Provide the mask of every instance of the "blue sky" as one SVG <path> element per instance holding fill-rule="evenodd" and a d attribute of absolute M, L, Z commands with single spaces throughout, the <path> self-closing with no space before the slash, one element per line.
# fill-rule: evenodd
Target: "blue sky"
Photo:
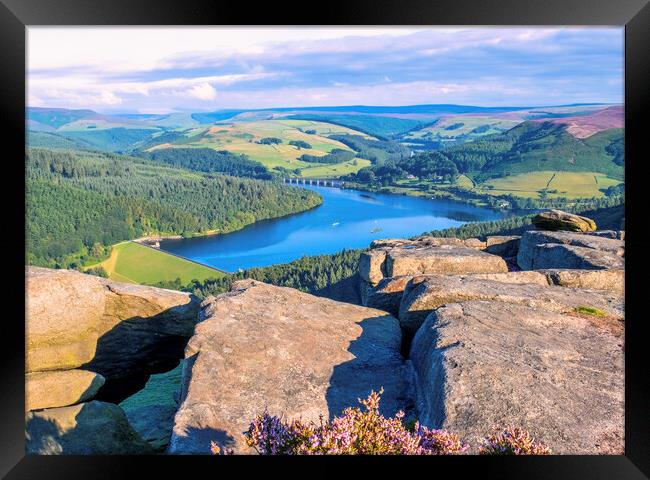
<path fill-rule="evenodd" d="M 547 28 L 391 27 L 196 28 L 192 27 L 166 28 L 92 28 L 28 27 L 28 105 L 33 106 L 88 108 L 101 112 L 161 113 L 191 111 L 211 111 L 224 108 L 257 108 L 346 105 L 403 105 L 444 103 L 489 106 L 531 106 L 594 102 L 623 103 L 624 36 L 622 27 Z"/>

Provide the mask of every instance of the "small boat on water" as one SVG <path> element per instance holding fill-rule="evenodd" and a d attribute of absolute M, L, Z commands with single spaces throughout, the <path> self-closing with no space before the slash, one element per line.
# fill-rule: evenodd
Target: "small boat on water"
<path fill-rule="evenodd" d="M 339 222 L 336 222 L 332 223 L 332 226 L 337 226 L 341 223 Z"/>
<path fill-rule="evenodd" d="M 384 229 L 378 227 L 373 229 L 372 228 L 371 233 L 375 233 L 380 232 Z"/>

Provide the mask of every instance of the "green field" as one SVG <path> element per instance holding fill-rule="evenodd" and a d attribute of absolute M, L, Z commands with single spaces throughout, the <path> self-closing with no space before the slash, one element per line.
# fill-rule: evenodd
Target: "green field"
<path fill-rule="evenodd" d="M 194 279 L 203 280 L 210 278 L 220 278 L 226 274 L 206 266 L 201 265 L 134 242 L 129 241 L 114 245 L 111 255 L 108 259 L 99 264 L 105 269 L 111 279 L 122 282 L 145 284 L 155 284 L 162 281 L 172 281 L 179 278 L 184 285 Z"/>
<path fill-rule="evenodd" d="M 280 167 L 292 170 L 301 169 L 300 177 L 333 177 L 355 172 L 369 164 L 366 160 L 357 159 L 357 165 L 354 165 L 354 160 L 339 164 L 316 164 L 302 161 L 297 158 L 305 154 L 323 157 L 334 149 L 352 151 L 349 147 L 335 140 L 329 139 L 326 135 L 343 134 L 353 134 L 373 138 L 352 129 L 322 122 L 297 120 L 262 120 L 258 121 L 219 124 L 206 128 L 195 128 L 186 132 L 187 137 L 173 143 L 165 143 L 151 147 L 149 151 L 166 148 L 181 147 L 185 148 L 192 147 L 212 148 L 216 150 L 224 150 L 237 154 L 245 154 L 252 160 L 260 162 L 270 169 Z M 255 143 L 266 137 L 273 137 L 281 139 L 283 143 L 270 145 Z M 307 149 L 300 149 L 288 143 L 293 140 L 307 142 L 313 148 Z M 314 134 L 305 133 L 306 130 L 316 130 Z"/>
<path fill-rule="evenodd" d="M 321 179 L 328 178 L 333 178 L 352 173 L 356 173 L 359 169 L 372 165 L 369 160 L 359 158 L 355 158 L 349 161 L 335 164 L 321 164 L 311 167 L 301 169 L 300 176 L 304 178 L 317 178 Z"/>
<path fill-rule="evenodd" d="M 564 197 L 566 198 L 599 197 L 605 196 L 600 190 L 622 183 L 620 180 L 616 180 L 599 173 L 589 172 L 545 171 L 538 171 L 522 174 L 518 174 L 496 179 L 491 179 L 481 184 L 476 188 L 477 192 L 495 195 L 504 195 L 508 194 L 521 197 L 532 198 L 540 198 L 540 192 L 546 189 L 548 198 Z"/>

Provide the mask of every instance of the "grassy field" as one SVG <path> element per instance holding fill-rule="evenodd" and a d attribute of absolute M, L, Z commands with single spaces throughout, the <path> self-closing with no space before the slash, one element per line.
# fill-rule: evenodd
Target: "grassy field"
<path fill-rule="evenodd" d="M 468 189 L 472 189 L 475 185 L 472 179 L 467 176 L 463 174 L 459 175 L 456 181 L 456 186 Z"/>
<path fill-rule="evenodd" d="M 368 165 L 368 161 L 357 159 L 357 165 L 354 165 L 354 160 L 336 165 L 307 163 L 297 159 L 304 154 L 323 156 L 335 149 L 351 151 L 349 147 L 337 141 L 330 139 L 325 135 L 344 134 L 352 134 L 373 138 L 352 129 L 322 122 L 297 120 L 263 120 L 259 121 L 230 123 L 214 125 L 208 128 L 195 128 L 188 131 L 186 138 L 172 144 L 167 143 L 155 146 L 149 150 L 174 147 L 198 147 L 229 151 L 238 154 L 245 154 L 251 159 L 260 162 L 270 169 L 281 167 L 292 170 L 300 169 L 302 177 L 333 177 L 354 172 Z M 282 140 L 281 144 L 268 145 L 255 143 L 266 137 L 274 137 Z M 293 140 L 306 142 L 311 145 L 311 149 L 300 149 L 288 143 Z M 304 133 L 308 130 L 315 130 L 314 134 Z"/>
<path fill-rule="evenodd" d="M 540 192 L 546 189 L 548 197 L 552 198 L 557 197 L 575 198 L 586 197 L 600 197 L 605 195 L 599 190 L 618 185 L 621 181 L 610 178 L 602 174 L 592 172 L 538 171 L 523 174 L 513 175 L 497 179 L 488 180 L 477 187 L 475 191 L 495 195 L 502 195 L 509 194 L 521 197 L 532 198 L 540 198 Z"/>
<path fill-rule="evenodd" d="M 300 176 L 304 178 L 317 178 L 321 179 L 326 178 L 333 178 L 352 173 L 356 173 L 360 169 L 371 165 L 370 161 L 365 159 L 355 158 L 347 162 L 335 164 L 322 164 L 315 166 L 301 169 Z"/>
<path fill-rule="evenodd" d="M 123 282 L 143 284 L 153 284 L 163 281 L 173 281 L 178 277 L 184 285 L 194 279 L 203 280 L 210 278 L 218 278 L 226 275 L 217 270 L 168 254 L 164 252 L 129 241 L 114 245 L 111 255 L 108 259 L 98 264 L 105 269 L 111 279 Z"/>

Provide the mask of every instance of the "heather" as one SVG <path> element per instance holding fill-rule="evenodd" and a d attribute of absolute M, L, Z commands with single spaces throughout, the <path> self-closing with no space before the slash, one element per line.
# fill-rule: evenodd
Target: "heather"
<path fill-rule="evenodd" d="M 497 427 L 493 427 L 492 432 L 489 437 L 485 440 L 485 444 L 480 448 L 480 453 L 490 455 L 547 455 L 551 453 L 550 449 L 532 438 L 529 433 L 522 429 L 517 427 L 508 427 L 504 429 L 500 429 Z"/>
<path fill-rule="evenodd" d="M 256 416 L 245 433 L 246 444 L 262 455 L 447 455 L 461 454 L 469 450 L 469 444 L 465 443 L 455 434 L 445 430 L 431 429 L 412 421 L 405 421 L 405 414 L 401 411 L 391 418 L 386 418 L 378 412 L 383 389 L 379 393 L 372 391 L 366 400 L 359 400 L 362 407 L 346 408 L 340 416 L 324 422 L 321 415 L 320 424 L 298 420 L 285 421 L 266 412 Z M 534 441 L 524 430 L 514 429 L 494 430 L 491 436 L 484 440 L 486 445 L 479 451 L 483 454 L 550 454 L 548 448 Z M 223 451 L 213 441 L 211 451 L 217 455 Z"/>

